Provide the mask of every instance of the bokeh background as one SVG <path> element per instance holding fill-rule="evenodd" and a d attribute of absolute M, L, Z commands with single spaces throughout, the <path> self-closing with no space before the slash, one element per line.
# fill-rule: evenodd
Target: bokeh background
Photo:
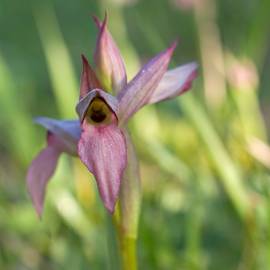
<path fill-rule="evenodd" d="M 85 53 L 91 61 L 97 32 L 90 15 L 94 14 L 102 18 L 106 9 L 109 16 L 109 27 L 122 51 L 131 78 L 142 63 L 166 47 L 177 38 L 181 41 L 174 55 L 171 67 L 194 60 L 200 62 L 199 75 L 190 92 L 174 100 L 147 107 L 136 115 L 130 125 L 131 133 L 140 159 L 143 193 L 143 201 L 139 233 L 139 244 L 138 249 L 140 269 L 218 269 L 223 270 L 270 269 L 270 148 L 267 136 L 269 132 L 270 96 L 270 33 L 269 0 L 116 0 L 98 1 L 84 0 L 70 1 L 58 0 L 42 1 L 0 0 L 0 252 L 0 270 L 57 269 L 106 269 L 107 250 L 104 211 L 97 193 L 94 180 L 78 159 L 62 156 L 57 171 L 48 187 L 44 215 L 41 221 L 37 218 L 26 190 L 25 179 L 27 168 L 34 156 L 45 145 L 45 131 L 31 122 L 33 117 L 42 115 L 55 118 L 76 118 L 74 107 L 77 102 L 81 67 L 80 54 Z"/>

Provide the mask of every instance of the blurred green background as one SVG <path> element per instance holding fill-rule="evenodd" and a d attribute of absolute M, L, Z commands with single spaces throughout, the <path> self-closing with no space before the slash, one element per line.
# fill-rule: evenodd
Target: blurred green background
<path fill-rule="evenodd" d="M 105 269 L 107 253 L 104 211 L 96 191 L 95 182 L 79 160 L 62 155 L 57 171 L 48 187 L 44 215 L 41 222 L 37 218 L 26 190 L 25 177 L 28 165 L 45 143 L 45 131 L 31 122 L 33 117 L 42 115 L 55 118 L 76 118 L 74 107 L 78 98 L 78 86 L 81 68 L 80 53 L 86 54 L 91 62 L 97 32 L 90 16 L 94 14 L 102 18 L 106 9 L 109 16 L 109 27 L 124 56 L 130 79 L 146 60 L 169 45 L 174 39 L 179 38 L 180 43 L 176 50 L 171 67 L 195 60 L 200 64 L 199 75 L 191 92 L 174 100 L 147 107 L 137 114 L 130 124 L 131 132 L 140 160 L 143 191 L 143 201 L 139 232 L 139 269 L 218 269 L 223 270 L 270 269 L 270 149 L 267 137 L 270 127 L 269 115 L 270 61 L 270 0 L 140 0 L 66 1 L 60 0 L 42 1 L 0 0 L 0 259 L 0 270 L 49 269 Z"/>

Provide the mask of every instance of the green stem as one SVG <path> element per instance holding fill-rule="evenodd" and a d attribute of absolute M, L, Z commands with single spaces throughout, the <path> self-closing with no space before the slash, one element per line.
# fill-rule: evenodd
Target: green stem
<path fill-rule="evenodd" d="M 118 229 L 117 231 L 111 215 L 107 214 L 107 235 L 108 255 L 108 262 L 107 269 L 110 270 L 117 270 L 121 269 L 120 266 L 121 265 L 120 260 L 120 256 L 118 238 Z"/>
<path fill-rule="evenodd" d="M 122 266 L 123 270 L 137 270 L 137 263 L 136 244 L 136 240 L 137 239 L 126 236 L 121 236 L 121 243 L 120 247 L 122 259 Z"/>
<path fill-rule="evenodd" d="M 108 252 L 108 270 L 137 270 L 137 251 L 136 247 L 137 241 L 136 237 L 132 237 L 124 233 L 119 224 L 119 220 L 115 214 L 113 217 L 107 214 L 107 230 Z"/>

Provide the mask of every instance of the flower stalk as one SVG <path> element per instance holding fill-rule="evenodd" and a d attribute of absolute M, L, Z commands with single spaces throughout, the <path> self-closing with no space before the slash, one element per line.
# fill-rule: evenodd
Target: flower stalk
<path fill-rule="evenodd" d="M 127 236 L 124 234 L 120 234 L 120 247 L 122 259 L 122 266 L 123 270 L 137 270 L 137 248 L 136 250 L 137 243 L 137 239 Z"/>
<path fill-rule="evenodd" d="M 121 259 L 120 261 L 121 256 L 121 252 L 119 242 L 119 234 L 117 228 L 117 226 L 115 220 L 115 216 L 116 215 L 112 216 L 110 214 L 106 213 L 106 225 L 107 233 L 106 237 L 107 243 L 108 252 L 107 261 L 107 269 L 113 270 L 117 270 L 121 269 Z"/>
<path fill-rule="evenodd" d="M 107 232 L 108 254 L 108 269 L 113 270 L 137 270 L 137 237 L 133 237 L 127 234 L 122 230 L 121 225 L 118 214 L 120 213 L 116 210 L 113 216 L 107 214 Z"/>

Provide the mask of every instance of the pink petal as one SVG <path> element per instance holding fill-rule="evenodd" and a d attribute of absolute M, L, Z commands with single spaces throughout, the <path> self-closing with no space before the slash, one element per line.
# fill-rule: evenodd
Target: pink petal
<path fill-rule="evenodd" d="M 96 49 L 94 57 L 100 81 L 102 82 L 104 89 L 108 90 L 108 91 L 112 90 L 116 93 L 118 92 L 126 85 L 127 81 L 125 67 L 124 63 L 119 50 L 110 33 L 107 28 L 107 14 L 102 24 L 97 18 L 94 18 L 96 23 L 99 30 L 99 35 L 97 41 Z"/>
<path fill-rule="evenodd" d="M 42 150 L 32 162 L 28 170 L 27 177 L 27 187 L 29 192 L 32 199 L 33 204 L 40 218 L 43 210 L 44 199 L 46 190 L 47 183 L 50 178 L 53 174 L 56 168 L 57 163 L 59 156 L 63 150 L 62 148 L 62 144 L 61 140 L 54 135 L 50 133 L 48 135 L 48 146 Z"/>
<path fill-rule="evenodd" d="M 110 213 L 113 213 L 117 199 L 118 199 L 121 181 L 124 169 L 125 169 L 127 160 L 126 145 L 125 138 L 121 130 L 117 126 L 116 119 L 113 114 L 114 120 L 110 125 L 103 125 L 97 126 L 89 125 L 86 119 L 82 122 L 82 135 L 78 145 L 78 152 L 80 157 L 83 162 L 94 175 L 96 179 L 99 191 L 104 204 Z"/>
<path fill-rule="evenodd" d="M 87 58 L 83 55 L 82 54 L 83 69 L 81 77 L 80 90 L 80 99 L 87 95 L 87 93 L 93 89 L 97 88 L 101 88 L 100 82 L 98 80 L 95 74 L 95 73 L 88 62 Z"/>
<path fill-rule="evenodd" d="M 113 112 L 117 114 L 118 108 L 118 100 L 113 96 L 107 93 L 100 89 L 93 89 L 95 90 L 91 90 L 85 97 L 80 100 L 76 107 L 76 110 L 78 114 L 81 121 L 82 121 L 89 106 L 92 100 L 97 97 L 101 97 L 109 106 L 112 110 Z"/>
<path fill-rule="evenodd" d="M 190 63 L 185 65 L 184 65 L 171 70 L 167 71 L 164 75 L 156 89 L 154 91 L 149 101 L 148 100 L 148 104 L 159 102 L 168 99 L 173 98 L 182 94 L 191 88 L 192 84 L 192 82 L 196 77 L 196 73 L 198 66 L 196 63 Z"/>
<path fill-rule="evenodd" d="M 39 216 L 41 216 L 43 208 L 45 194 L 47 183 L 50 178 L 53 174 L 55 170 L 59 156 L 63 151 L 71 155 L 77 155 L 77 144 L 80 137 L 81 131 L 80 124 L 78 120 L 68 120 L 62 121 L 48 118 L 44 117 L 40 117 L 35 119 L 36 122 L 44 127 L 48 130 L 47 147 L 42 150 L 32 162 L 28 170 L 27 177 L 27 184 L 28 190 L 31 196 L 34 206 Z"/>
<path fill-rule="evenodd" d="M 45 117 L 37 117 L 39 118 L 35 118 L 35 122 L 41 125 L 47 129 L 51 133 L 55 135 L 59 138 L 58 143 L 62 142 L 61 143 L 61 150 L 71 155 L 77 155 L 77 144 L 79 140 L 81 132 L 80 123 L 78 120 L 58 120 Z"/>
<path fill-rule="evenodd" d="M 120 125 L 125 124 L 129 118 L 143 106 L 148 103 L 148 102 L 163 76 L 166 71 L 173 52 L 177 44 L 173 42 L 172 46 L 167 49 L 159 54 L 147 63 L 127 86 L 118 94 L 119 106 L 119 119 Z"/>

